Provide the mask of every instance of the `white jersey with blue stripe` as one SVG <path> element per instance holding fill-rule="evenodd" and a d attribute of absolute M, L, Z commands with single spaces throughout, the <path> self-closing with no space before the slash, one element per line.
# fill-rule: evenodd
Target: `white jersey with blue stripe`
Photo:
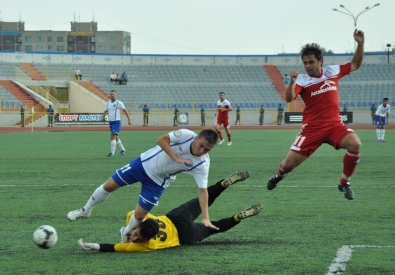
<path fill-rule="evenodd" d="M 113 103 L 111 100 L 106 103 L 106 107 L 105 109 L 107 112 L 109 121 L 117 121 L 121 120 L 120 114 L 120 110 L 126 109 L 125 108 L 125 106 L 121 101 L 117 100 L 116 99 Z"/>
<path fill-rule="evenodd" d="M 170 145 L 172 149 L 180 158 L 192 160 L 194 165 L 187 165 L 183 163 L 176 163 L 159 145 L 141 154 L 141 161 L 145 171 L 150 178 L 159 185 L 163 186 L 165 188 L 169 186 L 176 178 L 177 174 L 182 173 L 192 175 L 196 182 L 199 188 L 207 188 L 210 159 L 208 153 L 199 157 L 195 156 L 191 153 L 191 145 L 197 134 L 185 128 L 169 133 L 170 139 Z"/>
<path fill-rule="evenodd" d="M 385 117 L 386 115 L 386 113 L 390 113 L 390 105 L 388 104 L 387 103 L 385 108 L 382 103 L 377 109 L 375 115 L 382 116 L 380 117 Z"/>

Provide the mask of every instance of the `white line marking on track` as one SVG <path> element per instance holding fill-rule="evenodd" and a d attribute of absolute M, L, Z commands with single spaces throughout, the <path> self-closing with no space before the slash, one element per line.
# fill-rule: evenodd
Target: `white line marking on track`
<path fill-rule="evenodd" d="M 348 263 L 351 258 L 354 248 L 395 248 L 395 246 L 387 246 L 367 245 L 344 245 L 338 249 L 336 256 L 332 262 L 328 269 L 328 272 L 324 275 L 341 275 L 346 270 L 347 266 Z"/>

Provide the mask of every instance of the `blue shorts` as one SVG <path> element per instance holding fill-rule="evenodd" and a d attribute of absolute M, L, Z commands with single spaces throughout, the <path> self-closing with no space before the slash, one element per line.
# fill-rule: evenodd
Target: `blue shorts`
<path fill-rule="evenodd" d="M 381 116 L 376 115 L 375 118 L 375 125 L 378 127 L 383 126 L 381 127 L 385 127 L 386 125 L 386 117 L 381 117 L 382 125 L 380 125 L 380 119 L 379 117 Z"/>
<path fill-rule="evenodd" d="M 109 122 L 110 130 L 111 134 L 115 135 L 119 135 L 121 127 L 121 121 L 119 120 L 117 121 L 111 121 Z"/>
<path fill-rule="evenodd" d="M 140 192 L 138 204 L 144 209 L 149 212 L 153 207 L 158 205 L 159 198 L 160 198 L 165 188 L 164 188 L 153 181 L 146 173 L 142 165 L 140 156 L 137 159 L 131 160 L 129 164 L 119 169 L 111 176 L 114 181 L 121 187 L 128 185 L 131 185 L 137 182 L 141 182 L 142 184 L 141 192 Z"/>

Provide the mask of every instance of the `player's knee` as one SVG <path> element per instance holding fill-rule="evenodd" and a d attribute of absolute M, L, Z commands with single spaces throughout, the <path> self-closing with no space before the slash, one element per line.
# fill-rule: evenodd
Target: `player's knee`
<path fill-rule="evenodd" d="M 358 139 L 357 139 L 353 141 L 347 149 L 352 152 L 359 152 L 361 148 L 362 144 L 360 140 Z"/>

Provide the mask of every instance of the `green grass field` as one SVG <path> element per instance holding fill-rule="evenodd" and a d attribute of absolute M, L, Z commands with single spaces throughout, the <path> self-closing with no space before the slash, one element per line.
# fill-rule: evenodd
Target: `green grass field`
<path fill-rule="evenodd" d="M 291 173 L 272 192 L 266 189 L 267 180 L 275 173 L 299 130 L 233 130 L 233 143 L 231 147 L 225 145 L 217 146 L 210 154 L 211 161 L 210 180 L 212 184 L 238 170 L 250 170 L 251 178 L 227 189 L 210 208 L 210 218 L 214 220 L 230 216 L 254 203 L 264 203 L 264 209 L 260 215 L 247 219 L 226 233 L 214 235 L 197 246 L 186 246 L 147 253 L 98 253 L 81 251 L 76 242 L 80 237 L 88 242 L 115 243 L 119 241 L 119 229 L 124 225 L 126 213 L 137 205 L 140 184 L 115 191 L 107 201 L 96 207 L 89 219 L 69 222 L 66 216 L 69 211 L 83 206 L 96 187 L 104 182 L 118 168 L 122 167 L 145 150 L 153 147 L 158 136 L 167 131 L 123 131 L 120 137 L 127 150 L 126 156 L 120 156 L 118 147 L 115 158 L 106 158 L 109 151 L 109 132 L 56 132 L 0 134 L 1 145 L 0 222 L 0 274 L 250 274 L 319 274 L 369 275 L 384 274 L 395 274 L 395 189 L 394 180 L 395 130 L 386 130 L 387 143 L 378 143 L 373 130 L 356 130 L 363 143 L 361 160 L 351 181 L 355 195 L 355 201 L 348 201 L 336 188 L 341 174 L 344 151 L 337 151 L 327 145 L 321 146 L 312 157 Z M 173 208 L 197 195 L 197 188 L 191 176 L 181 175 L 162 195 L 159 205 L 150 212 L 155 215 L 165 214 Z M 39 249 L 33 242 L 33 232 L 39 225 L 50 224 L 58 230 L 59 239 L 56 246 L 48 250 Z M 329 267 L 335 268 L 337 262 L 343 272 L 329 272 Z"/>

